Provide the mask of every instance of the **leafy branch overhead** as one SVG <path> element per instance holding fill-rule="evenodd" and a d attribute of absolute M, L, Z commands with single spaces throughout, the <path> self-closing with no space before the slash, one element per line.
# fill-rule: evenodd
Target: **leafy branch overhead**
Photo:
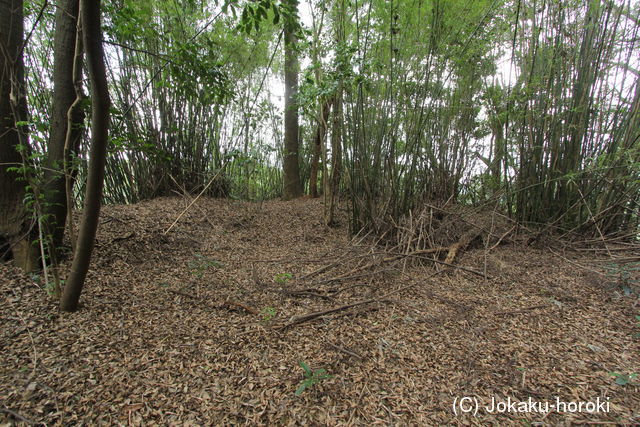
<path fill-rule="evenodd" d="M 270 0 L 256 0 L 258 1 L 247 2 L 243 4 L 238 29 L 248 34 L 255 32 L 259 32 L 261 23 L 268 20 L 274 25 L 278 25 L 282 22 L 283 27 L 294 33 L 301 33 L 303 29 L 301 25 L 297 9 L 291 2 Z M 236 9 L 240 7 L 238 0 L 226 0 L 222 7 L 223 14 L 231 11 L 232 15 L 237 19 L 237 13 Z"/>

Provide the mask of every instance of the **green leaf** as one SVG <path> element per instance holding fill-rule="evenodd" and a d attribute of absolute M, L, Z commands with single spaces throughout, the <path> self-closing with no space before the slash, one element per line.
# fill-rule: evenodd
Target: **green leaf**
<path fill-rule="evenodd" d="M 616 377 L 615 384 L 623 386 L 628 384 L 632 382 L 632 380 L 636 378 L 638 375 L 638 373 L 624 374 L 623 374 L 616 372 L 609 372 L 609 375 Z"/>
<path fill-rule="evenodd" d="M 300 386 L 296 389 L 295 394 L 296 396 L 300 396 L 304 391 L 307 387 L 307 383 L 305 382 L 304 382 L 299 385 Z"/>
<path fill-rule="evenodd" d="M 629 377 L 625 375 L 621 375 L 617 377 L 615 381 L 616 384 L 619 385 L 623 386 L 629 383 Z"/>
<path fill-rule="evenodd" d="M 305 362 L 301 361 L 300 360 L 299 364 L 305 372 L 305 376 L 311 376 L 313 373 L 311 369 Z"/>
<path fill-rule="evenodd" d="M 267 17 L 267 13 L 266 11 L 262 5 L 261 5 L 257 7 L 257 14 L 259 19 L 266 19 Z"/>

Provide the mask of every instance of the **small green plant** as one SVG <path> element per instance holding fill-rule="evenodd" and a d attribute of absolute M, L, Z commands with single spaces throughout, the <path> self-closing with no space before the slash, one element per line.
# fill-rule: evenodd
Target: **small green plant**
<path fill-rule="evenodd" d="M 306 389 L 325 380 L 329 379 L 334 377 L 326 373 L 326 369 L 321 369 L 313 370 L 304 362 L 300 361 L 299 364 L 304 371 L 304 379 L 299 385 L 295 392 L 295 396 L 300 396 Z"/>
<path fill-rule="evenodd" d="M 294 277 L 293 276 L 291 273 L 279 273 L 281 274 L 277 274 L 274 278 L 275 282 L 279 284 L 285 284 Z"/>
<path fill-rule="evenodd" d="M 640 384 L 639 382 L 638 382 L 634 380 L 638 377 L 638 373 L 622 374 L 623 373 L 613 372 L 608 373 L 612 376 L 616 378 L 615 382 L 617 385 L 624 386 L 628 384 L 636 385 Z"/>
<path fill-rule="evenodd" d="M 637 278 L 637 274 L 640 270 L 640 263 L 636 263 L 622 264 L 613 262 L 606 265 L 605 268 L 609 277 L 617 280 L 618 283 L 622 288 L 626 296 L 629 296 L 634 293 L 632 286 L 640 283 L 640 279 Z"/>
<path fill-rule="evenodd" d="M 57 250 L 54 246 L 53 237 L 49 231 L 50 224 L 53 219 L 52 215 L 47 213 L 54 204 L 49 201 L 52 193 L 46 188 L 42 166 L 45 162 L 45 154 L 30 150 L 28 145 L 21 143 L 15 148 L 23 157 L 22 165 L 15 167 L 8 167 L 7 170 L 17 174 L 16 180 L 24 183 L 25 192 L 23 202 L 26 209 L 36 220 L 37 237 L 35 234 L 31 244 L 39 249 L 42 266 L 42 277 L 32 276 L 32 280 L 39 285 L 44 284 L 43 288 L 47 294 L 55 299 L 59 298 L 64 281 L 59 279 L 58 273 Z M 26 127 L 34 126 L 40 131 L 45 131 L 48 126 L 44 123 L 32 123 L 24 121 L 18 121 L 15 126 Z M 34 140 L 41 142 L 45 142 L 37 132 L 31 135 Z"/>
<path fill-rule="evenodd" d="M 261 314 L 263 322 L 268 322 L 272 320 L 276 315 L 277 314 L 277 310 L 273 307 L 266 307 L 261 310 Z"/>
<path fill-rule="evenodd" d="M 191 269 L 191 273 L 196 277 L 201 278 L 206 270 L 210 268 L 220 268 L 224 266 L 222 263 L 216 260 L 208 258 L 200 254 L 194 254 L 194 259 L 189 262 L 189 268 Z"/>
<path fill-rule="evenodd" d="M 63 279 L 59 279 L 56 281 L 52 281 L 48 283 L 45 287 L 45 289 L 47 293 L 50 297 L 53 297 L 57 298 L 66 281 Z"/>

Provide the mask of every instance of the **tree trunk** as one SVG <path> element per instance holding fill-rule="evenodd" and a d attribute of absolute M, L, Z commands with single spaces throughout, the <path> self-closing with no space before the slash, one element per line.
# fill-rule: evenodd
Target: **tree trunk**
<path fill-rule="evenodd" d="M 285 22 L 285 48 L 284 76 L 285 78 L 285 107 L 284 119 L 285 123 L 284 136 L 283 171 L 283 200 L 289 200 L 302 196 L 302 189 L 299 167 L 299 133 L 297 96 L 298 88 L 298 70 L 299 66 L 296 49 L 296 37 L 294 29 L 294 23 L 289 22 Z M 293 13 L 297 12 L 297 0 L 286 0 Z"/>
<path fill-rule="evenodd" d="M 317 182 L 318 178 L 319 162 L 323 143 L 325 138 L 327 127 L 327 123 L 332 103 L 332 99 L 330 99 L 325 101 L 321 104 L 319 121 L 317 125 L 316 131 L 313 144 L 313 155 L 310 173 L 310 184 L 309 193 L 312 198 L 317 198 L 318 196 Z"/>
<path fill-rule="evenodd" d="M 328 192 L 328 204 L 325 208 L 325 225 L 330 226 L 335 225 L 335 220 L 334 213 L 336 200 L 338 196 L 341 176 L 342 162 L 342 85 L 340 81 L 334 104 L 332 130 L 331 141 L 332 145 L 331 162 L 331 173 L 328 187 L 326 191 Z M 325 196 L 325 202 L 327 199 Z"/>
<path fill-rule="evenodd" d="M 62 311 L 73 311 L 77 309 L 79 300 L 89 266 L 98 224 L 104 176 L 109 120 L 109 110 L 110 102 L 107 84 L 100 18 L 100 0 L 81 0 L 80 11 L 88 71 L 91 84 L 91 93 L 92 117 L 90 159 L 82 220 L 79 231 L 77 245 L 72 265 L 63 294 L 60 307 Z"/>
<path fill-rule="evenodd" d="M 333 116 L 331 140 L 331 172 L 325 192 L 324 202 L 324 218 L 326 226 L 331 226 L 335 225 L 335 217 L 334 215 L 336 200 L 338 196 L 342 169 L 342 152 L 343 96 L 344 84 L 342 75 L 345 71 L 345 58 L 336 57 L 337 67 L 340 71 L 340 75 L 333 103 Z M 340 46 L 345 41 L 345 1 L 340 1 L 335 4 L 335 37 L 337 46 Z"/>
<path fill-rule="evenodd" d="M 22 48 L 24 24 L 23 19 L 23 0 L 0 0 L 0 177 L 0 251 L 9 250 L 14 260 L 15 264 L 26 271 L 34 271 L 37 267 L 37 249 L 30 241 L 35 232 L 33 217 L 27 210 L 24 203 L 26 182 L 22 180 L 24 174 L 8 170 L 13 167 L 21 167 L 23 160 L 22 155 L 16 150 L 21 149 L 24 154 L 29 152 L 26 128 L 23 122 L 27 120 L 27 109 L 24 78 L 24 68 Z"/>
<path fill-rule="evenodd" d="M 79 0 L 60 0 L 57 2 L 54 44 L 54 56 L 53 83 L 54 87 L 51 118 L 51 128 L 47 150 L 46 168 L 44 173 L 45 183 L 46 211 L 48 215 L 46 219 L 47 229 L 51 234 L 53 247 L 58 249 L 62 242 L 67 214 L 67 204 L 65 180 L 65 173 L 72 173 L 64 170 L 64 154 L 69 122 L 73 123 L 70 130 L 70 150 L 77 153 L 81 134 L 81 127 L 84 120 L 84 115 L 80 107 L 68 112 L 76 98 L 76 93 L 73 74 L 76 42 L 78 8 Z M 70 163 L 71 157 L 65 160 Z"/>

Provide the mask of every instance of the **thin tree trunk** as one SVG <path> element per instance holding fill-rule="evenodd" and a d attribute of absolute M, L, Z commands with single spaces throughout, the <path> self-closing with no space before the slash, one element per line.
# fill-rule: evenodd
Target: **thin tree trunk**
<path fill-rule="evenodd" d="M 332 226 L 335 222 L 334 214 L 336 199 L 338 197 L 342 165 L 342 153 L 343 95 L 344 86 L 342 78 L 340 76 L 338 83 L 335 96 L 333 102 L 333 118 L 331 140 L 332 149 L 331 156 L 331 173 L 328 184 L 328 188 L 324 190 L 330 194 L 325 195 L 324 218 L 326 226 Z M 335 34 L 336 42 L 338 46 L 345 41 L 345 30 L 344 26 L 345 18 L 345 2 L 341 1 L 335 5 Z M 338 67 L 344 73 L 344 58 L 338 58 Z"/>
<path fill-rule="evenodd" d="M 51 235 L 53 247 L 58 249 L 62 242 L 67 214 L 67 204 L 65 175 L 71 172 L 64 170 L 64 164 L 69 162 L 71 158 L 65 158 L 65 144 L 69 132 L 70 144 L 70 151 L 78 152 L 81 133 L 81 126 L 84 120 L 84 115 L 81 108 L 75 108 L 72 112 L 68 112 L 76 99 L 73 74 L 76 45 L 77 21 L 79 0 L 57 0 L 54 45 L 53 83 L 54 87 L 51 120 L 51 129 L 47 149 L 46 168 L 44 172 L 46 206 L 45 206 L 47 230 Z M 69 130 L 69 122 L 73 123 Z"/>
<path fill-rule="evenodd" d="M 335 221 L 334 215 L 336 200 L 338 196 L 341 176 L 342 161 L 342 85 L 340 82 L 334 103 L 332 134 L 331 172 L 328 189 L 325 191 L 329 191 L 328 200 L 328 205 L 325 210 L 325 224 L 329 226 L 334 225 Z"/>
<path fill-rule="evenodd" d="M 327 123 L 331 109 L 332 99 L 330 99 L 325 101 L 321 104 L 319 121 L 316 130 L 313 143 L 313 156 L 311 165 L 309 193 L 312 198 L 318 198 L 318 190 L 317 186 L 318 182 L 319 159 L 320 159 L 322 147 L 325 137 L 327 129 Z"/>
<path fill-rule="evenodd" d="M 77 246 L 69 276 L 65 287 L 60 306 L 62 311 L 75 311 L 78 307 L 79 300 L 89 266 L 99 219 L 100 207 L 104 177 L 109 119 L 109 110 L 110 102 L 107 84 L 100 17 L 100 0 L 81 0 L 81 16 L 87 63 L 91 85 L 92 103 L 92 118 L 90 160 L 86 188 L 84 210 L 78 238 Z"/>
<path fill-rule="evenodd" d="M 84 118 L 84 112 L 82 108 L 82 102 L 85 97 L 82 88 L 82 81 L 83 49 L 81 20 L 77 19 L 75 48 L 73 65 L 72 70 L 74 90 L 76 97 L 73 103 L 69 108 L 67 115 L 67 130 L 63 153 L 64 165 L 67 217 L 69 228 L 69 237 L 74 254 L 76 247 L 76 239 L 73 221 L 73 208 L 74 202 L 73 191 L 73 187 L 77 171 L 72 165 L 72 149 L 77 153 L 79 148 L 81 128 Z"/>

